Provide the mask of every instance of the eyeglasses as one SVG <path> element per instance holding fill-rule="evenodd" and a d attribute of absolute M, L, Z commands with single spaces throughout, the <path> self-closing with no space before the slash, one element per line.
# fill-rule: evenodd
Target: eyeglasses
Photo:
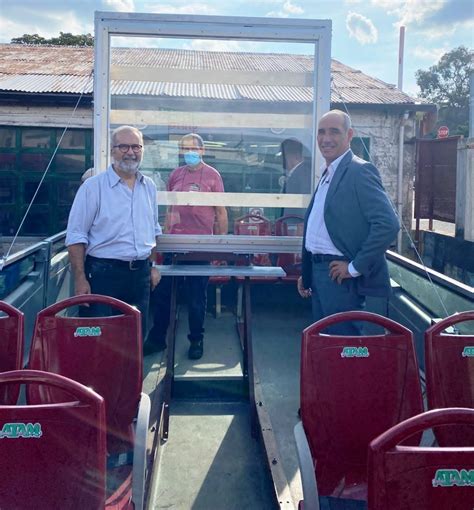
<path fill-rule="evenodd" d="M 131 148 L 134 153 L 136 153 L 140 152 L 143 148 L 143 146 L 138 144 L 131 144 L 133 145 L 125 144 L 121 144 L 113 146 L 113 148 L 117 148 L 123 153 L 127 153 L 130 149 Z"/>

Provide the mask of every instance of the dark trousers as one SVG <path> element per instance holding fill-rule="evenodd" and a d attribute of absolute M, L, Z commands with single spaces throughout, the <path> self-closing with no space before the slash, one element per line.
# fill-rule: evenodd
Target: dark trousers
<path fill-rule="evenodd" d="M 144 261 L 138 269 L 131 270 L 128 265 L 88 256 L 85 261 L 85 273 L 93 294 L 100 294 L 116 298 L 136 307 L 141 313 L 142 333 L 143 339 L 146 334 L 147 319 L 149 308 L 150 284 L 150 267 L 148 262 Z M 83 317 L 119 315 L 121 312 L 107 305 L 92 304 L 88 307 L 80 307 L 79 315 Z"/>
<path fill-rule="evenodd" d="M 207 289 L 209 277 L 203 276 L 191 276 L 189 277 L 179 277 L 178 286 L 178 297 L 185 296 L 187 301 L 188 309 L 189 337 L 190 341 L 197 341 L 203 339 L 204 327 L 204 322 L 207 304 Z M 161 281 L 152 293 L 151 298 L 151 305 L 153 313 L 153 325 L 148 336 L 148 340 L 157 345 L 164 345 L 170 320 L 172 277 L 162 277 Z M 191 265 L 207 265 L 207 262 L 182 262 L 182 264 Z"/>
<path fill-rule="evenodd" d="M 312 305 L 313 319 L 315 322 L 323 318 L 338 312 L 354 311 L 363 310 L 365 307 L 365 298 L 357 293 L 355 278 L 350 278 L 344 279 L 340 285 L 329 277 L 329 261 L 321 262 L 312 262 Z M 330 334 L 341 335 L 357 336 L 362 334 L 362 326 L 359 322 L 350 321 L 338 324 L 328 327 L 326 332 Z"/>

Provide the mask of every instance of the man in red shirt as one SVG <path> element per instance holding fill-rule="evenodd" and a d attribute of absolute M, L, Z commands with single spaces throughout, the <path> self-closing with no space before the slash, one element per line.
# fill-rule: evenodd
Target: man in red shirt
<path fill-rule="evenodd" d="M 222 178 L 217 170 L 203 162 L 202 158 L 204 154 L 204 141 L 199 135 L 192 133 L 183 137 L 180 142 L 180 150 L 184 158 L 185 165 L 177 168 L 169 176 L 167 191 L 204 192 L 224 192 L 224 188 Z M 222 234 L 227 234 L 228 228 L 227 212 L 224 206 L 170 206 L 167 216 L 165 232 L 172 234 L 199 234 L 203 235 Z M 206 309 L 208 277 L 199 276 L 185 277 L 185 291 L 188 301 L 189 340 L 191 345 L 188 354 L 190 359 L 200 359 L 203 354 L 203 327 Z M 144 347 L 145 355 L 162 350 L 166 347 L 166 335 L 169 323 L 171 286 L 171 277 L 164 277 L 152 295 L 152 300 L 155 311 L 154 316 L 154 323 Z M 165 259 L 165 264 L 171 261 Z"/>

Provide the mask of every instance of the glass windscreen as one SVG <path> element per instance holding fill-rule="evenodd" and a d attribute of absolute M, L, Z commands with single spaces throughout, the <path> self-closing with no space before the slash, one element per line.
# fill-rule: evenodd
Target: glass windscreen
<path fill-rule="evenodd" d="M 272 222 L 285 215 L 303 216 L 314 186 L 313 119 L 314 44 L 215 40 L 155 39 L 111 37 L 111 98 L 110 129 L 126 124 L 134 126 L 143 131 L 144 149 L 141 170 L 154 179 L 159 192 L 161 224 L 171 225 L 170 214 L 183 207 L 194 208 L 188 212 L 206 217 L 205 207 L 225 207 L 229 218 L 228 233 L 233 233 L 235 220 L 245 215 L 262 216 Z M 205 164 L 219 173 L 224 188 L 210 182 L 211 174 L 206 171 L 189 176 L 186 172 L 193 169 L 185 159 L 182 138 L 191 133 L 200 135 L 203 146 L 200 155 Z"/>

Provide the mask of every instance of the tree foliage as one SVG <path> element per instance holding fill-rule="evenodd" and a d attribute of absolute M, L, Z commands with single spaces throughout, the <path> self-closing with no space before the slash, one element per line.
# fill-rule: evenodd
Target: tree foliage
<path fill-rule="evenodd" d="M 52 45 L 79 46 L 94 46 L 94 37 L 90 34 L 73 35 L 72 33 L 68 33 L 60 32 L 60 36 L 47 39 L 37 34 L 25 34 L 20 37 L 11 39 L 11 44 L 29 44 Z"/>
<path fill-rule="evenodd" d="M 416 80 L 421 92 L 421 96 L 438 105 L 439 109 L 439 120 L 438 125 L 445 124 L 450 128 L 451 134 L 462 134 L 468 137 L 469 99 L 469 89 L 470 75 L 473 70 L 473 52 L 464 46 L 460 46 L 443 55 L 437 64 L 426 70 L 417 70 L 416 75 Z"/>

